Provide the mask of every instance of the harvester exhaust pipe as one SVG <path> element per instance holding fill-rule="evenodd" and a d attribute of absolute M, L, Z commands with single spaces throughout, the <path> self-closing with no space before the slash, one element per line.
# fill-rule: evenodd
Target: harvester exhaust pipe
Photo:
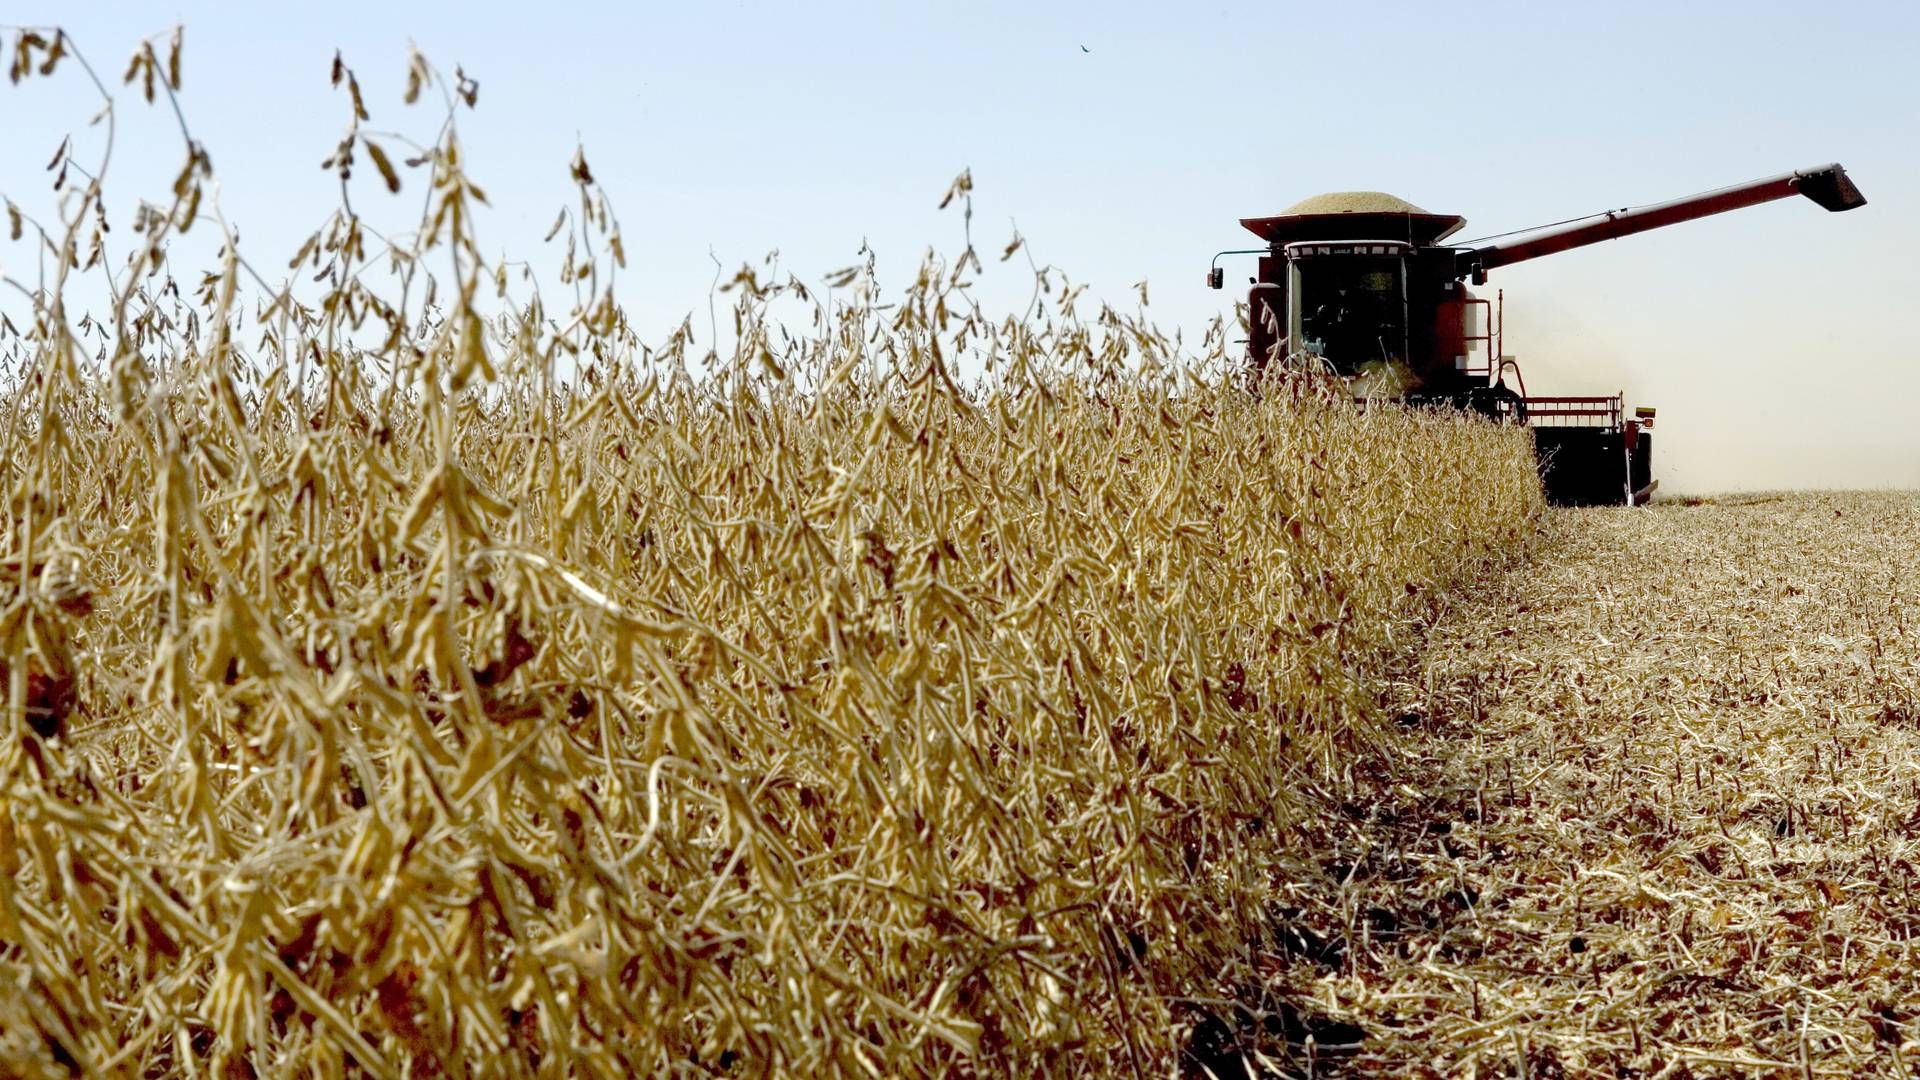
<path fill-rule="evenodd" d="M 1840 165 L 1836 163 L 1779 175 L 1661 203 L 1604 212 L 1566 224 L 1525 231 L 1505 240 L 1461 249 L 1457 255 L 1461 276 L 1472 275 L 1479 281 L 1488 270 L 1598 242 L 1802 194 L 1828 211 L 1846 211 L 1864 205 L 1867 201 Z"/>

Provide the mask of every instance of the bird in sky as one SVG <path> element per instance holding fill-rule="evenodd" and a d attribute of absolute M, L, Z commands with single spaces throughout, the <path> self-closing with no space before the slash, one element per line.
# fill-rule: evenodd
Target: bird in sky
<path fill-rule="evenodd" d="M 1090 53 L 1090 49 L 1088 49 L 1085 45 L 1081 45 L 1080 48 L 1083 53 Z"/>

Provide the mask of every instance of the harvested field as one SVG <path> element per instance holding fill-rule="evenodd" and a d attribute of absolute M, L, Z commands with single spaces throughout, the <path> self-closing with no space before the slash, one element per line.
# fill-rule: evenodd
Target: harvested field
<path fill-rule="evenodd" d="M 1920 497 L 1909 493 L 1740 497 L 1649 509 L 1553 512 L 1535 562 L 1494 594 L 1437 621 L 1423 659 L 1398 690 L 1421 761 L 1386 794 L 1357 799 L 1328 845 L 1330 885 L 1299 901 L 1316 933 L 1354 943 L 1338 965 L 1301 965 L 1324 1009 L 1371 1031 L 1365 1055 L 1346 1063 L 1361 1074 L 1444 1076 L 1910 1076 L 1920 1061 L 1920 979 L 1912 940 L 1920 920 L 1914 880 L 1920 856 L 1920 647 L 1914 613 L 1920 602 Z"/>

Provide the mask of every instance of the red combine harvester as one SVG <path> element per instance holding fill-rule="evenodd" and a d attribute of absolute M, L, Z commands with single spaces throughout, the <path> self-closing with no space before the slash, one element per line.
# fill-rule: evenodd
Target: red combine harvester
<path fill-rule="evenodd" d="M 1276 216 L 1241 220 L 1269 247 L 1224 253 L 1261 255 L 1249 295 L 1250 361 L 1256 374 L 1271 363 L 1322 364 L 1353 381 L 1357 396 L 1462 407 L 1532 426 L 1548 499 L 1561 505 L 1644 503 L 1656 485 L 1651 475 L 1653 409 L 1626 416 L 1624 396 L 1529 397 L 1514 358 L 1502 355 L 1503 294 L 1492 301 L 1472 294 L 1465 284 L 1484 285 L 1489 271 L 1544 255 L 1800 194 L 1832 212 L 1853 209 L 1866 201 L 1839 164 L 1830 164 L 1658 204 L 1607 212 L 1461 245 L 1443 243 L 1466 223 L 1461 216 L 1431 213 L 1391 196 L 1368 191 L 1315 196 Z M 1207 280 L 1217 290 L 1224 278 L 1217 254 Z"/>

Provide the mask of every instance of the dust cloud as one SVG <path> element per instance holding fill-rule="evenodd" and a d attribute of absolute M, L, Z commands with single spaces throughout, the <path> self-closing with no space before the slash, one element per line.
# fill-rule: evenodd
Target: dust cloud
<path fill-rule="evenodd" d="M 1529 289 L 1508 294 L 1505 351 L 1520 360 L 1530 393 L 1538 395 L 1627 393 L 1627 406 L 1656 406 L 1654 472 L 1663 495 L 1766 490 L 1920 488 L 1920 366 L 1912 340 L 1894 331 L 1898 321 L 1887 309 L 1868 315 L 1803 297 L 1723 299 L 1693 308 L 1685 297 L 1601 296 L 1573 300 Z"/>

